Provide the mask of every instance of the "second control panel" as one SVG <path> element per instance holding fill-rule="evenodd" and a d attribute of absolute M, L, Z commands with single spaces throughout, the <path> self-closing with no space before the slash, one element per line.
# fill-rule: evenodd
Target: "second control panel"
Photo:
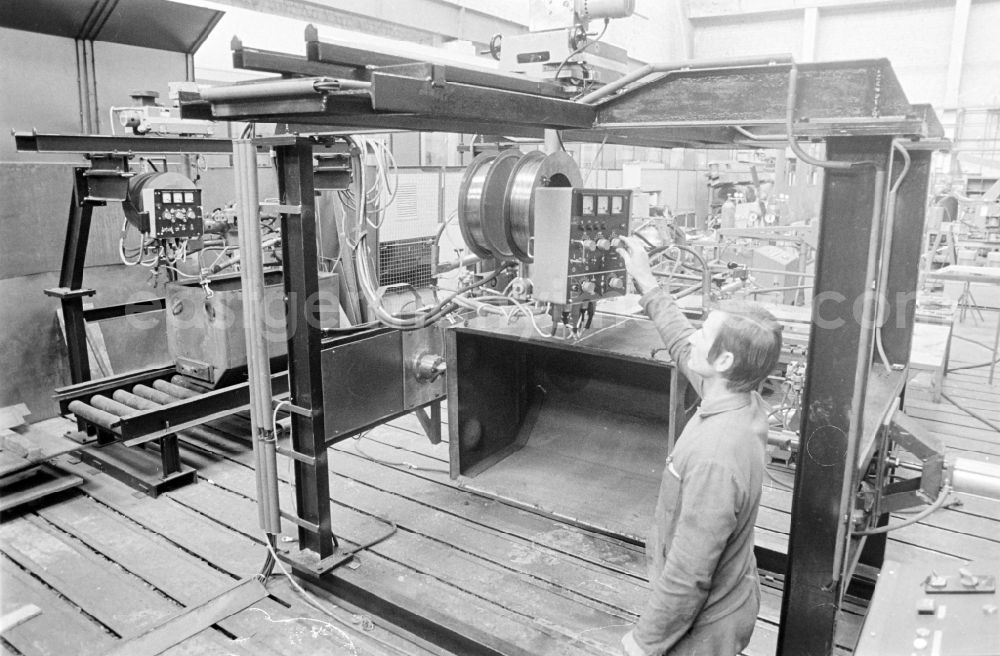
<path fill-rule="evenodd" d="M 203 230 L 203 215 L 200 189 L 169 190 L 153 189 L 152 194 L 152 202 L 145 205 L 151 208 L 149 220 L 150 228 L 150 237 L 169 239 L 174 238 L 189 238 L 202 236 Z"/>
<path fill-rule="evenodd" d="M 534 262 L 531 275 L 534 285 L 534 296 L 537 300 L 559 304 L 582 303 L 625 293 L 626 275 L 624 265 L 616 250 L 620 237 L 627 235 L 630 212 L 631 190 L 616 189 L 540 188 L 535 193 Z"/>

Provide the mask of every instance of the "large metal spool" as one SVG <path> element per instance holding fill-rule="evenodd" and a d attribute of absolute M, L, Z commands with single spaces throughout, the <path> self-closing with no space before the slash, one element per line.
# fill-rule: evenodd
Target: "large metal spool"
<path fill-rule="evenodd" d="M 533 151 L 523 155 L 514 149 L 498 153 L 483 153 L 476 158 L 465 172 L 459 193 L 458 216 L 463 237 L 472 252 L 483 258 L 516 258 L 525 262 L 532 262 L 531 243 L 534 226 L 534 190 L 543 186 L 565 187 L 582 186 L 582 177 L 576 164 L 566 152 L 559 152 L 547 155 L 540 151 Z"/>

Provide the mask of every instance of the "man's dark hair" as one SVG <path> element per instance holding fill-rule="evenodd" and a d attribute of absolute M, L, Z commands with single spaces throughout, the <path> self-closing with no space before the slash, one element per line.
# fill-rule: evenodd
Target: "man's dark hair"
<path fill-rule="evenodd" d="M 735 300 L 718 309 L 724 316 L 715 340 L 709 351 L 708 360 L 713 363 L 724 351 L 733 354 L 733 364 L 726 374 L 727 386 L 731 391 L 744 392 L 757 389 L 778 364 L 782 340 L 782 327 L 771 313 L 760 304 Z"/>

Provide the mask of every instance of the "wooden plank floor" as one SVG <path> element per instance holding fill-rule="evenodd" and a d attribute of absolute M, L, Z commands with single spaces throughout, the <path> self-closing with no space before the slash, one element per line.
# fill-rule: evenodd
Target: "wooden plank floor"
<path fill-rule="evenodd" d="M 618 639 L 640 612 L 647 592 L 642 547 L 464 490 L 447 477 L 447 444 L 430 445 L 413 418 L 405 418 L 338 445 L 330 455 L 333 527 L 347 547 L 371 541 L 397 524 L 395 535 L 359 555 L 355 565 L 337 570 L 338 580 L 437 616 L 476 626 L 484 638 L 509 640 L 512 654 L 616 654 Z M 98 654 L 259 571 L 267 552 L 257 522 L 252 456 L 243 442 L 218 429 L 185 439 L 184 460 L 199 471 L 199 483 L 151 499 L 78 462 L 65 465 L 88 480 L 81 490 L 0 524 L 3 613 L 34 603 L 44 612 L 4 635 L 0 654 Z M 391 626 L 393 618 L 372 617 L 322 590 L 309 588 L 326 611 L 315 608 L 279 574 L 268 581 L 270 597 L 188 639 L 168 654 L 443 654 L 448 652 Z M 960 562 L 995 555 L 1000 547 L 1000 503 L 957 494 L 961 503 L 891 535 L 887 557 L 902 561 L 928 552 Z M 964 456 L 997 463 L 1000 452 L 997 432 L 946 400 L 935 405 L 926 391 L 908 390 L 906 410 Z M 988 386 L 985 368 L 950 372 L 945 381 L 945 395 L 1000 425 L 1000 379 Z M 777 482 L 767 482 L 757 530 L 757 543 L 781 551 L 786 545 L 791 494 Z M 758 626 L 747 654 L 772 654 L 775 646 L 780 605 L 780 576 L 766 580 Z M 847 654 L 857 639 L 865 609 L 848 603 L 841 614 L 837 650 Z M 990 353 L 968 341 L 954 340 L 951 367 L 984 361 Z M 981 327 L 968 320 L 956 326 L 956 336 L 991 343 L 995 313 Z M 289 463 L 282 457 L 279 462 L 283 508 L 293 509 Z M 295 550 L 294 533 L 287 529 L 279 547 Z M 61 433 L 67 424 L 54 419 L 40 427 Z M 789 481 L 787 472 L 774 470 L 777 481 Z"/>

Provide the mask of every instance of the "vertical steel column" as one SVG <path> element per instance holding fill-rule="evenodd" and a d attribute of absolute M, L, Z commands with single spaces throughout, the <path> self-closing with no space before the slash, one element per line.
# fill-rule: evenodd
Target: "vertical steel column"
<path fill-rule="evenodd" d="M 279 195 L 281 203 L 282 254 L 286 308 L 290 402 L 310 412 L 308 417 L 295 413 L 291 414 L 292 446 L 295 451 L 314 460 L 310 463 L 295 460 L 295 491 L 299 518 L 317 530 L 311 530 L 299 524 L 298 536 L 300 548 L 313 550 L 321 560 L 333 554 L 334 544 L 331 528 L 329 478 L 325 437 L 321 360 L 321 334 L 318 319 L 318 289 L 315 199 L 313 176 L 313 145 L 308 139 L 290 137 L 272 141 L 277 157 Z"/>
<path fill-rule="evenodd" d="M 905 364 L 909 360 L 916 303 L 916 296 L 929 184 L 932 150 L 924 148 L 919 150 L 908 150 L 910 163 L 908 169 L 898 151 L 894 155 L 890 186 L 899 183 L 893 208 L 892 227 L 889 236 L 888 259 L 882 266 L 887 268 L 881 300 L 885 303 L 884 320 L 881 329 L 881 338 L 888 361 L 894 364 Z M 881 568 L 884 557 L 887 534 L 867 536 L 860 559 L 861 563 Z M 885 470 L 884 465 L 878 469 L 879 485 L 884 484 Z M 876 452 L 885 456 L 889 445 L 887 440 Z M 888 514 L 881 516 L 877 525 L 887 524 Z M 899 179 L 905 169 L 905 178 Z"/>
<path fill-rule="evenodd" d="M 858 415 L 853 401 L 862 399 L 872 355 L 872 326 L 864 326 L 861 319 L 866 295 L 874 284 L 869 266 L 870 253 L 880 245 L 871 239 L 871 229 L 884 197 L 878 188 L 885 179 L 868 165 L 845 170 L 825 170 L 806 384 L 802 404 L 801 446 L 793 498 L 788 556 L 778 641 L 778 653 L 788 656 L 828 655 L 832 653 L 840 598 L 846 586 L 838 561 L 848 558 L 842 524 L 850 508 L 842 508 L 841 499 L 845 486 L 854 487 L 853 469 L 846 465 L 852 451 L 849 441 L 859 428 L 850 424 Z M 891 145 L 890 138 L 838 138 L 827 141 L 827 159 L 837 161 L 874 162 L 886 169 Z M 860 385 L 860 398 L 855 392 Z"/>
<path fill-rule="evenodd" d="M 59 281 L 70 371 L 72 384 L 76 384 L 90 380 L 90 371 L 83 303 L 83 297 L 95 294 L 93 290 L 81 289 L 94 204 L 104 205 L 106 203 L 87 200 L 87 181 L 84 174 L 88 169 L 80 167 L 74 170 L 74 179 Z"/>

